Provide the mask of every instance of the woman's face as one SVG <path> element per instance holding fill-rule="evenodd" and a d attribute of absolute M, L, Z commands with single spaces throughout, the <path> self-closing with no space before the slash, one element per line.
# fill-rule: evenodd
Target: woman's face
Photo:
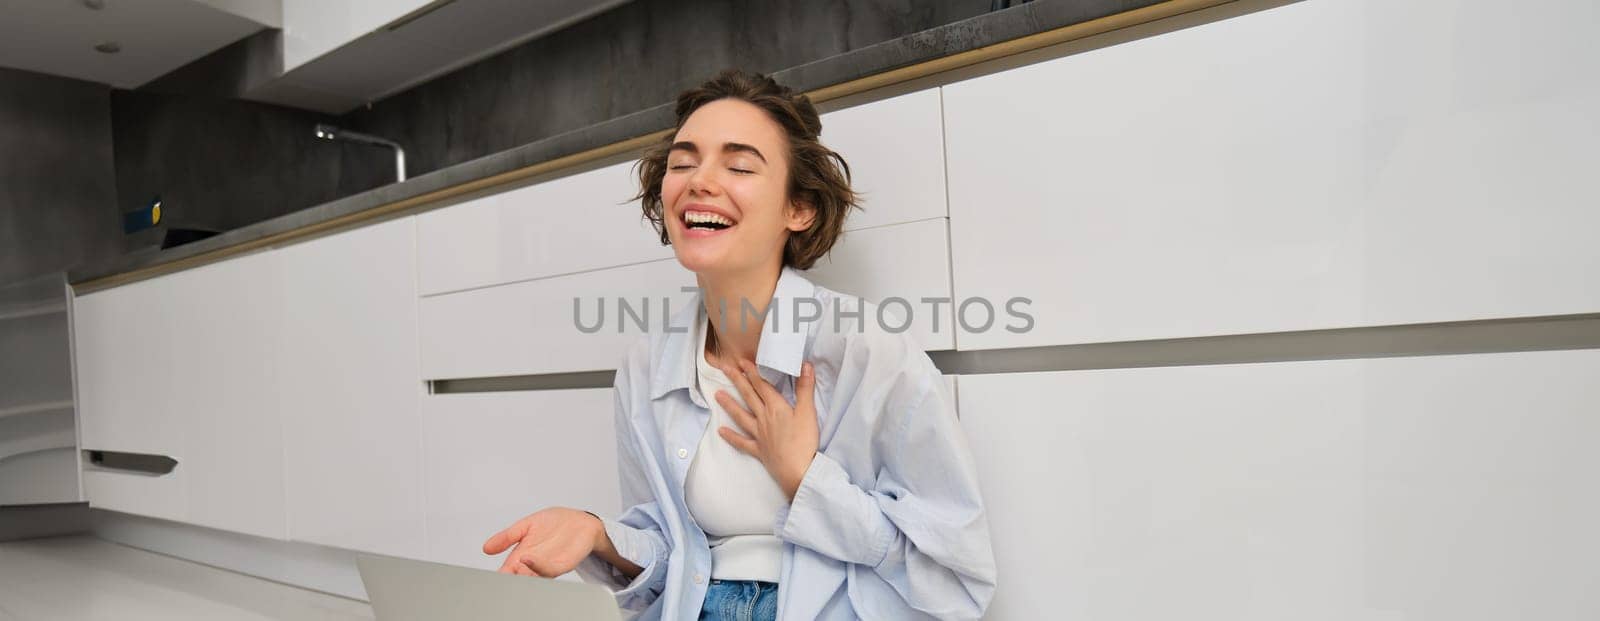
<path fill-rule="evenodd" d="M 782 251 L 790 231 L 804 231 L 810 224 L 810 210 L 790 208 L 787 193 L 789 163 L 787 139 L 779 125 L 757 106 L 738 99 L 723 99 L 702 105 L 689 117 L 674 137 L 662 186 L 663 215 L 678 261 L 687 269 L 700 274 L 740 273 L 782 262 Z"/>

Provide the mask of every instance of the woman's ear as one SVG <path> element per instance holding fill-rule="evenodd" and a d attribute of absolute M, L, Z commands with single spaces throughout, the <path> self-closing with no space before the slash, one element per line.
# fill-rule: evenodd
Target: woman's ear
<path fill-rule="evenodd" d="M 801 200 L 793 200 L 786 211 L 788 229 L 795 232 L 802 232 L 808 230 L 814 222 L 816 214 L 816 208 L 808 202 Z"/>

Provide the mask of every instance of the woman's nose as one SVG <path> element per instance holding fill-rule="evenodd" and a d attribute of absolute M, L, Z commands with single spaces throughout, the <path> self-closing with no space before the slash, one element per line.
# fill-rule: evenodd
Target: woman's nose
<path fill-rule="evenodd" d="M 691 192 L 698 194 L 714 194 L 717 188 L 714 179 L 710 178 L 711 174 L 710 167 L 704 166 L 699 166 L 694 171 L 689 180 L 689 188 Z"/>

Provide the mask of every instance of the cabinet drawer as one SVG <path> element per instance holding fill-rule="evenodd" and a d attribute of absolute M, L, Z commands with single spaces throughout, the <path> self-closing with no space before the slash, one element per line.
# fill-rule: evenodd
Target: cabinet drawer
<path fill-rule="evenodd" d="M 944 86 L 956 295 L 1031 298 L 1039 322 L 1025 334 L 997 331 L 960 340 L 961 349 L 1001 348 L 1596 312 L 1600 307 L 1600 247 L 1590 235 L 1600 227 L 1600 187 L 1589 182 L 1594 144 L 1600 141 L 1600 55 L 1576 53 L 1592 40 L 1593 7 L 1580 3 L 1509 15 L 1516 27 L 1496 28 L 1498 9 L 1486 2 L 1448 2 L 1396 12 L 1387 2 L 1309 0 Z M 1470 14 L 1470 26 L 1439 17 L 1439 12 Z"/>

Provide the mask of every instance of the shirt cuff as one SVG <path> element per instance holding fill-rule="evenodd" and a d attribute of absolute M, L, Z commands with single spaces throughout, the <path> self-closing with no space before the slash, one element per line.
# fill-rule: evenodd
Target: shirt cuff
<path fill-rule="evenodd" d="M 642 531 L 608 519 L 601 518 L 606 532 L 619 556 L 642 568 L 641 572 L 631 580 L 617 568 L 597 555 L 591 554 L 580 563 L 576 571 L 587 582 L 600 584 L 612 590 L 621 602 L 650 585 L 663 570 L 664 563 L 650 536 Z"/>
<path fill-rule="evenodd" d="M 850 481 L 848 474 L 836 461 L 819 451 L 815 455 L 802 480 L 791 503 L 779 509 L 774 525 L 774 534 L 781 539 L 842 561 L 876 566 L 885 558 L 896 535 L 896 529 L 879 507 L 874 497 Z"/>

